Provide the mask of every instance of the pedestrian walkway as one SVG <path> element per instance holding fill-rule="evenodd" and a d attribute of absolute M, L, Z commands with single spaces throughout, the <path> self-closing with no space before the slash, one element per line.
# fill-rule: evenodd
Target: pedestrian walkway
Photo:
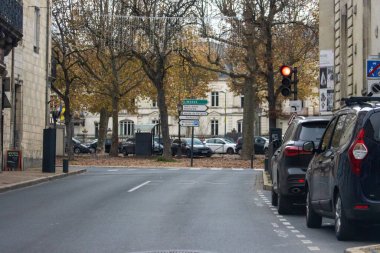
<path fill-rule="evenodd" d="M 58 167 L 55 173 L 43 173 L 41 168 L 32 168 L 34 169 L 29 169 L 22 171 L 4 171 L 0 172 L 0 192 L 2 192 L 32 185 L 47 181 L 56 179 L 64 177 L 69 175 L 81 173 L 85 172 L 87 170 L 80 168 L 70 168 L 69 173 L 63 173 L 61 169 L 59 172 Z"/>

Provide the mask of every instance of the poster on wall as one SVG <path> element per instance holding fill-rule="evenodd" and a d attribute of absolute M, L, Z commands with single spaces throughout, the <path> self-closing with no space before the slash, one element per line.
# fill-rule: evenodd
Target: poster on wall
<path fill-rule="evenodd" d="M 320 50 L 320 73 L 319 77 L 320 99 L 320 112 L 325 112 L 332 111 L 334 107 L 334 54 L 333 50 Z"/>

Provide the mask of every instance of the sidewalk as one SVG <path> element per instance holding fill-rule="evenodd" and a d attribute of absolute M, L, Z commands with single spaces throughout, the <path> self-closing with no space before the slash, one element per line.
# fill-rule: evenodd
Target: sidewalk
<path fill-rule="evenodd" d="M 55 173 L 43 173 L 41 168 L 30 169 L 23 171 L 6 171 L 0 172 L 0 193 L 11 190 L 29 186 L 41 183 L 47 181 L 62 178 L 71 175 L 82 173 L 87 171 L 84 169 L 78 168 L 74 168 L 70 167 L 69 173 L 63 173 L 62 168 L 58 167 Z"/>

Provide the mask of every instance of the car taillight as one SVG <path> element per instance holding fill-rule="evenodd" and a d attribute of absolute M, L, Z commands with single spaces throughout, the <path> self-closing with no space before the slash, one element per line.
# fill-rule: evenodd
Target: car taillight
<path fill-rule="evenodd" d="M 290 157 L 301 155 L 313 154 L 312 153 L 312 152 L 303 150 L 303 147 L 293 146 L 286 146 L 284 150 L 284 155 Z"/>
<path fill-rule="evenodd" d="M 361 129 L 358 134 L 355 141 L 353 143 L 350 147 L 349 150 L 349 159 L 351 163 L 352 167 L 352 171 L 354 174 L 359 176 L 361 172 L 361 164 L 362 160 L 367 156 L 368 150 L 364 142 L 364 139 L 365 133 L 364 129 Z"/>

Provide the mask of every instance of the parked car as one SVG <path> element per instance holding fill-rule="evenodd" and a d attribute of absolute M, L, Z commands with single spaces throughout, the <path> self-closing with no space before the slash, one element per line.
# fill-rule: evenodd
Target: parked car
<path fill-rule="evenodd" d="M 94 139 L 94 140 L 86 145 L 90 150 L 91 153 L 95 153 L 95 152 L 97 149 L 98 139 Z M 111 148 L 112 142 L 112 140 L 110 139 L 106 139 L 105 142 L 105 153 L 109 153 Z M 119 145 L 120 147 L 120 142 Z M 120 154 L 120 149 L 119 152 Z"/>
<path fill-rule="evenodd" d="M 261 136 L 258 136 L 254 137 L 254 146 L 255 154 L 266 154 L 268 150 L 269 144 L 269 139 L 265 137 Z M 237 141 L 236 148 L 236 153 L 241 153 L 241 151 L 243 144 L 243 138 L 241 137 L 239 137 Z"/>
<path fill-rule="evenodd" d="M 130 138 L 123 142 L 121 148 L 121 153 L 122 153 L 126 156 L 128 156 L 130 154 L 135 154 L 135 150 L 136 142 L 135 138 Z M 155 141 L 153 141 L 153 154 L 162 154 L 163 152 L 163 145 L 162 145 Z"/>
<path fill-rule="evenodd" d="M 380 102 L 380 98 L 353 97 L 346 100 L 346 106 L 337 112 L 331 120 L 324 134 L 320 143 L 306 142 L 303 148 L 315 154 L 308 167 L 306 178 L 306 193 L 307 197 L 306 220 L 307 227 L 316 228 L 321 226 L 322 217 L 335 218 L 335 234 L 338 240 L 346 240 L 352 238 L 357 225 L 366 224 L 380 224 L 380 172 L 379 168 L 380 160 L 380 105 L 370 101 Z"/>
<path fill-rule="evenodd" d="M 220 138 L 212 138 L 204 140 L 205 145 L 211 149 L 213 153 L 221 153 L 234 154 L 235 152 L 236 144 L 228 139 Z"/>
<path fill-rule="evenodd" d="M 73 137 L 72 139 L 73 145 L 73 150 L 75 154 L 87 153 L 91 153 L 90 149 L 86 145 L 82 144 L 79 140 Z"/>
<path fill-rule="evenodd" d="M 307 118 L 303 117 L 296 117 L 291 123 L 285 133 L 282 144 L 274 153 L 271 159 L 272 181 L 273 181 L 272 194 L 272 205 L 277 206 L 279 214 L 286 214 L 290 212 L 294 203 L 305 204 L 305 193 L 304 189 L 305 181 L 305 176 L 308 165 L 313 156 L 312 152 L 303 149 L 304 143 L 312 141 L 318 144 L 329 121 L 329 118 L 315 117 L 311 117 Z"/>
<path fill-rule="evenodd" d="M 173 156 L 177 154 L 178 150 L 181 149 L 182 154 L 186 154 L 188 156 L 186 157 L 191 157 L 191 138 L 181 138 L 181 140 L 177 139 L 174 140 L 171 147 L 171 151 Z M 213 154 L 212 150 L 203 143 L 202 143 L 200 139 L 196 138 L 194 138 L 193 147 L 193 156 L 205 156 L 209 157 Z"/>

